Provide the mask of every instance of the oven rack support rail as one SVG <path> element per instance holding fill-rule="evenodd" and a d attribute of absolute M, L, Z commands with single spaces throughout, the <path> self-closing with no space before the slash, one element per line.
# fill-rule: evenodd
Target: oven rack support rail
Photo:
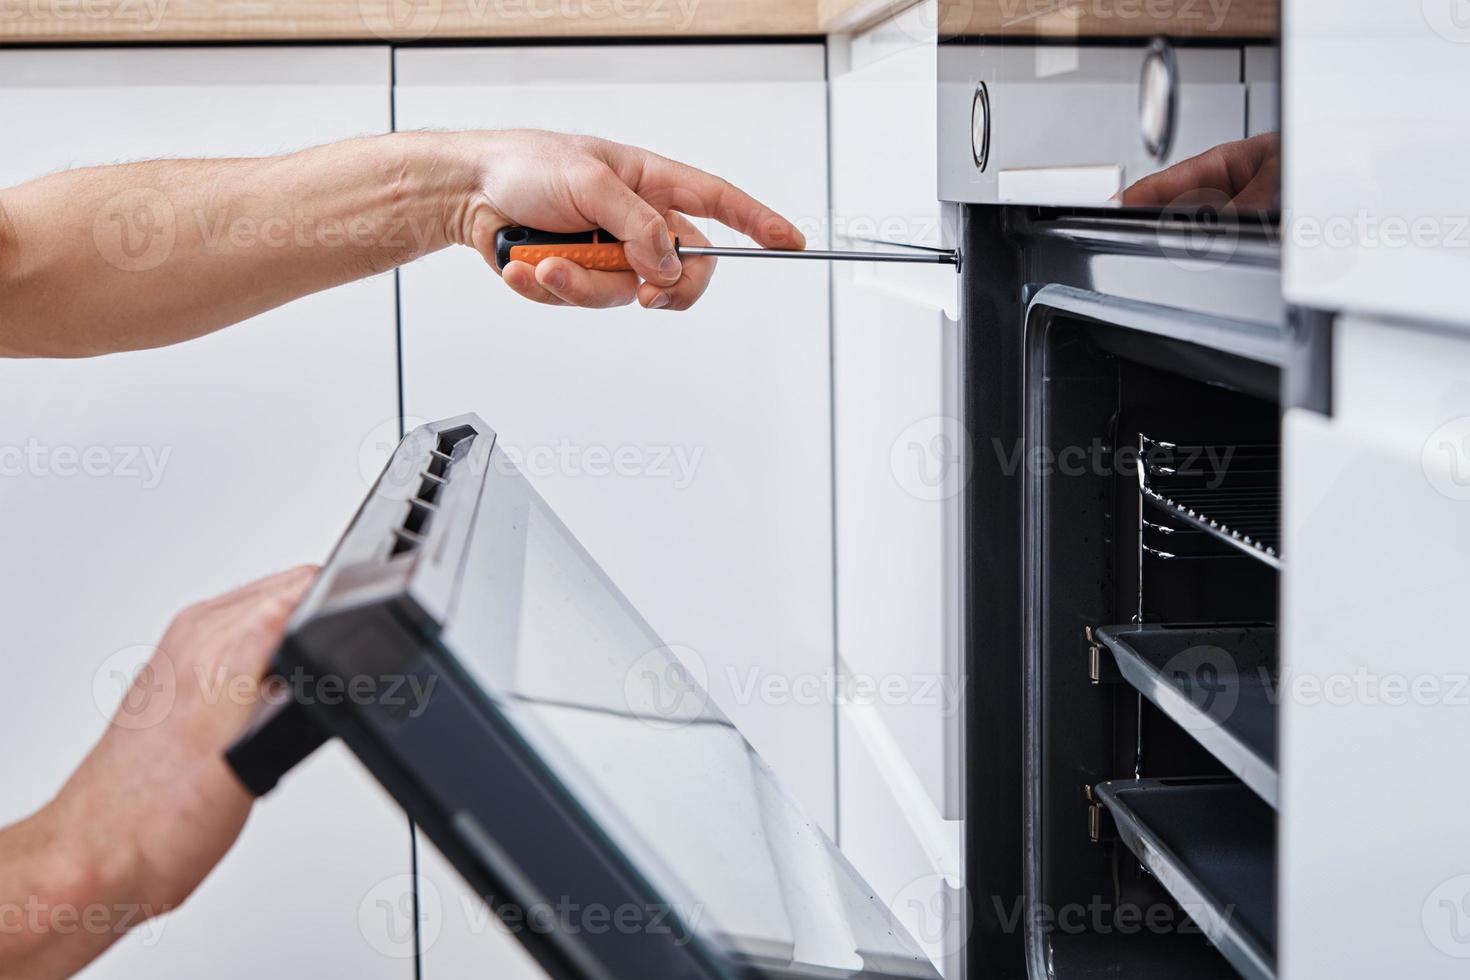
<path fill-rule="evenodd" d="M 1141 498 L 1156 508 L 1278 570 L 1282 567 L 1280 545 L 1279 447 L 1259 444 L 1235 445 L 1187 445 L 1155 440 L 1140 432 L 1137 468 Z M 1222 472 L 1211 469 L 1226 461 Z"/>

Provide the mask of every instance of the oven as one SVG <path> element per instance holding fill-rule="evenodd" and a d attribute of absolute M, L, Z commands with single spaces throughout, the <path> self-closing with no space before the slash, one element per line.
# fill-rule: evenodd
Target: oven
<path fill-rule="evenodd" d="M 1241 223 L 1208 233 L 1154 216 L 1099 215 L 1054 209 L 969 206 L 951 212 L 964 241 L 963 370 L 974 463 L 965 499 L 967 884 L 971 907 L 966 975 L 985 977 L 1275 976 L 1276 676 L 1280 533 L 1280 417 L 1287 397 L 1325 398 L 1324 390 L 1286 394 L 1293 370 L 1310 375 L 1326 346 L 1293 339 L 1280 298 L 1277 253 L 1269 225 Z"/>
<path fill-rule="evenodd" d="M 949 227 L 962 252 L 961 359 L 964 418 L 974 455 L 964 499 L 966 887 L 969 895 L 965 974 L 971 978 L 1242 977 L 1261 980 L 1277 975 L 1279 579 L 1289 557 L 1281 536 L 1282 411 L 1293 405 L 1325 410 L 1330 400 L 1330 332 L 1318 318 L 1289 309 L 1282 298 L 1278 193 L 1271 156 L 1279 151 L 1277 30 L 1274 8 L 1237 4 L 1213 29 L 1189 18 L 1185 3 L 1140 8 L 1133 19 L 1112 4 L 979 4 L 949 0 L 939 10 L 939 186 Z M 1213 154 L 1252 159 L 1251 180 L 1219 181 L 1195 163 Z"/>

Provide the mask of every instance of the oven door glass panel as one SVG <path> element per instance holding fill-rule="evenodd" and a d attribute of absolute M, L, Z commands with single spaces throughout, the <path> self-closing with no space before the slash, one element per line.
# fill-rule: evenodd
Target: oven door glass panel
<path fill-rule="evenodd" d="M 453 657 L 478 684 L 486 708 L 517 735 L 528 759 L 574 799 L 632 871 L 649 882 L 730 976 L 937 977 L 927 958 L 831 842 L 780 787 L 767 766 L 705 693 L 704 669 L 695 651 L 665 645 L 497 448 L 492 455 L 453 608 L 439 638 L 444 656 Z"/>

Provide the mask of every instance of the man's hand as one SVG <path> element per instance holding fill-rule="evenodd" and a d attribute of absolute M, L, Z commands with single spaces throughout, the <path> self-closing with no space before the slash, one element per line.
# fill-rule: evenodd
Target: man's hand
<path fill-rule="evenodd" d="M 649 309 L 685 310 L 705 291 L 716 263 L 707 258 L 679 262 L 672 238 L 707 244 L 686 216 L 714 218 L 768 247 L 802 248 L 805 240 L 795 226 L 725 180 L 643 150 L 591 138 L 530 131 L 396 134 L 337 143 L 279 157 L 218 160 L 166 160 L 60 173 L 0 192 L 0 356 L 81 356 L 162 346 L 196 337 L 316 291 L 389 270 L 452 244 L 473 246 L 492 264 L 495 232 L 510 223 L 557 233 L 603 229 L 626 241 L 633 273 L 594 272 L 561 259 L 497 270 L 517 293 L 539 302 L 591 307 L 617 306 L 637 300 Z"/>
<path fill-rule="evenodd" d="M 1273 132 L 1223 144 L 1138 181 L 1123 192 L 1122 203 L 1126 206 L 1185 208 L 1222 202 L 1239 211 L 1270 211 L 1280 206 L 1281 134 Z"/>
<path fill-rule="evenodd" d="M 783 217 L 723 179 L 647 151 L 599 139 L 533 131 L 465 134 L 466 148 L 480 167 L 474 187 L 453 231 L 456 242 L 474 246 L 494 268 L 495 232 L 511 224 L 553 232 L 575 232 L 601 228 L 627 243 L 625 251 L 635 272 L 591 272 L 566 259 L 544 260 L 535 267 L 516 261 L 500 272 L 508 285 L 526 298 L 555 305 L 609 307 L 630 304 L 635 298 L 647 309 L 685 310 L 703 294 L 714 271 L 714 259 L 691 259 L 682 263 L 674 250 L 674 237 L 698 246 L 709 243 L 683 215 L 712 218 L 751 237 L 764 247 L 799 249 L 806 243 L 799 230 Z"/>
<path fill-rule="evenodd" d="M 253 800 L 225 763 L 223 753 L 247 723 L 258 697 L 258 683 L 282 635 L 286 621 L 314 577 L 316 569 L 302 566 L 184 609 L 173 621 L 148 665 L 140 671 L 103 737 L 52 803 L 29 820 L 0 832 L 0 907 L 36 911 L 20 916 L 21 930 L 0 929 L 0 977 L 67 976 L 98 955 L 130 927 L 181 904 L 225 854 L 242 829 Z M 67 924 L 58 919 L 62 909 L 78 919 Z"/>

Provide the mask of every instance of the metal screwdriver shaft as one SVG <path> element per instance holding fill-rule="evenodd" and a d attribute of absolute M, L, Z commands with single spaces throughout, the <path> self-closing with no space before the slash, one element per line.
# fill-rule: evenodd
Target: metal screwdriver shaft
<path fill-rule="evenodd" d="M 703 257 L 739 257 L 836 261 L 958 265 L 958 252 L 946 250 L 917 250 L 913 252 L 874 252 L 818 250 L 785 250 L 754 248 L 706 246 L 686 246 L 681 243 L 676 245 L 676 250 L 680 256 Z"/>
<path fill-rule="evenodd" d="M 511 262 L 520 261 L 534 265 L 545 259 L 561 258 L 596 271 L 630 271 L 632 266 L 627 257 L 624 243 L 602 231 L 570 233 L 553 233 L 521 227 L 505 227 L 496 233 L 495 252 L 498 267 L 504 270 Z M 700 245 L 685 245 L 676 239 L 674 245 L 676 253 L 688 257 L 717 257 L 946 265 L 959 269 L 961 259 L 959 251 L 918 245 L 896 246 L 873 242 L 886 248 L 880 251 L 790 250 Z"/>

